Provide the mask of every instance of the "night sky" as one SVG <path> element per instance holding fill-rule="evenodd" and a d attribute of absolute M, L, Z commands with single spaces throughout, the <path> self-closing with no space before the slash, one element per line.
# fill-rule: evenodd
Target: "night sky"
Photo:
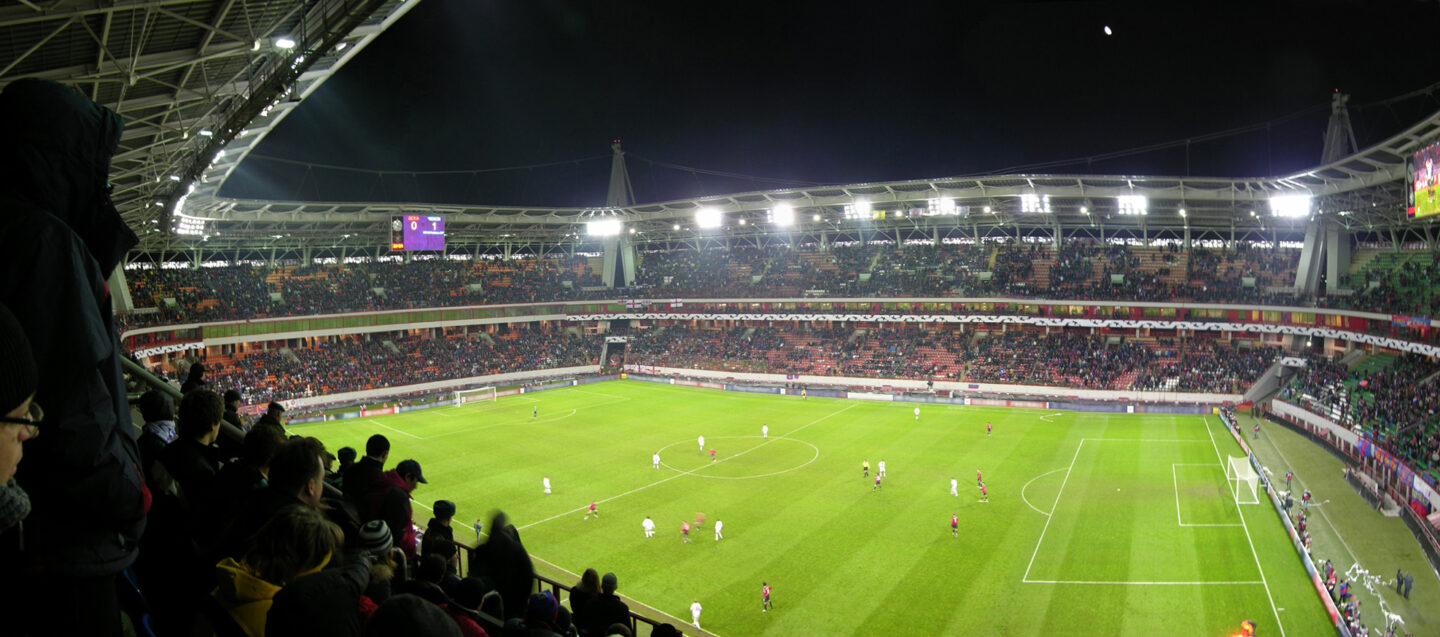
<path fill-rule="evenodd" d="M 1440 2 L 1412 0 L 1201 2 L 736 2 L 633 2 L 622 0 L 424 0 L 304 102 L 242 165 L 221 194 L 244 198 L 461 203 L 496 205 L 599 206 L 605 201 L 611 138 L 623 140 L 637 200 L 646 202 L 819 183 L 857 183 L 972 174 L 1106 153 L 1268 122 L 1268 128 L 1146 154 L 1035 169 L 1026 172 L 1251 176 L 1285 173 L 1317 164 L 1332 91 L 1351 93 L 1351 112 L 1361 147 L 1376 143 L 1440 108 L 1440 93 L 1384 104 L 1389 99 L 1440 82 Z M 380 171 L 461 171 L 568 162 L 544 168 L 444 175 L 374 174 L 282 163 L 269 157 Z M 763 178 L 726 177 L 663 166 L 656 162 Z"/>

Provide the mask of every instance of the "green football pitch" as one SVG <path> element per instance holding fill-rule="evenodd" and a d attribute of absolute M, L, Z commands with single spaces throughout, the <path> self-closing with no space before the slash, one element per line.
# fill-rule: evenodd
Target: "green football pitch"
<path fill-rule="evenodd" d="M 725 392 L 618 380 L 384 417 L 295 426 L 294 433 L 317 436 L 331 449 L 362 446 L 369 435 L 380 432 L 391 440 L 390 466 L 406 457 L 420 460 L 429 483 L 416 490 L 416 521 L 423 526 L 434 499 L 457 502 L 457 538 L 496 508 L 506 511 L 541 570 L 616 572 L 623 595 L 688 623 L 691 600 L 703 603 L 702 628 L 722 635 L 965 634 L 1229 635 L 1249 618 L 1263 635 L 1326 635 L 1334 630 L 1269 503 L 1236 505 L 1222 463 L 1242 453 L 1216 417 L 1112 414 L 933 405 L 887 403 Z M 679 527 L 699 513 L 708 520 L 683 544 Z M 761 581 L 773 586 L 773 611 L 761 613 Z M 647 515 L 657 524 L 656 537 L 645 539 L 640 524 Z M 983 471 L 990 501 L 980 501 L 975 471 Z M 888 473 L 877 491 L 872 477 L 883 459 Z M 598 502 L 599 519 L 585 519 L 584 507 Z M 723 521 L 723 540 L 714 540 L 715 521 Z M 959 516 L 958 538 L 950 530 L 951 514 Z M 959 496 L 950 495 L 951 478 L 959 482 Z M 554 492 L 541 492 L 548 476 Z M 872 478 L 861 475 L 868 459 Z"/>

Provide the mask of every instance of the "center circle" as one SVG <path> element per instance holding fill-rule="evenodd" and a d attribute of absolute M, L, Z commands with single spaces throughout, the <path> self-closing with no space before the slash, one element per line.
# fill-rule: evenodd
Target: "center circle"
<path fill-rule="evenodd" d="M 798 470 L 816 461 L 820 454 L 818 447 L 808 442 L 782 436 L 771 436 L 758 445 L 729 456 L 718 458 L 714 463 L 707 460 L 695 468 L 687 470 L 672 465 L 664 461 L 667 450 L 689 444 L 697 444 L 695 440 L 679 441 L 668 444 L 657 451 L 662 457 L 661 465 L 667 469 L 680 473 L 702 478 L 725 480 L 738 480 L 764 478 L 783 474 Z M 709 467 L 719 466 L 723 463 L 737 461 L 748 456 L 752 453 L 780 441 L 786 446 L 797 444 L 809 447 L 814 452 L 809 459 L 784 469 L 737 476 L 713 475 Z M 717 440 L 761 439 L 762 436 L 731 436 L 707 437 L 707 441 Z M 757 458 L 764 458 L 762 454 Z"/>

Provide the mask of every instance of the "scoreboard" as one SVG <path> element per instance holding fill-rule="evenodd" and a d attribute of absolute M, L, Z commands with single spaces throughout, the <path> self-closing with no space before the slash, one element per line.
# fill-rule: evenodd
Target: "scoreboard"
<path fill-rule="evenodd" d="M 443 251 L 445 247 L 445 218 L 441 216 L 413 215 L 393 216 L 392 223 L 392 238 L 390 246 L 392 251 Z"/>
<path fill-rule="evenodd" d="M 1407 213 L 1411 219 L 1423 218 L 1440 213 L 1440 142 L 1433 143 L 1414 153 L 1409 162 L 1407 173 L 1409 185 Z"/>

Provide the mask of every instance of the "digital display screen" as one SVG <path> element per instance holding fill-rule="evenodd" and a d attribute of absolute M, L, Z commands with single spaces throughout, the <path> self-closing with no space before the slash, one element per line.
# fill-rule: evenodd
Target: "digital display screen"
<path fill-rule="evenodd" d="M 1440 142 L 1436 142 L 1420 150 L 1412 156 L 1409 166 L 1409 175 L 1411 183 L 1407 213 L 1411 218 L 1422 218 L 1440 213 Z"/>
<path fill-rule="evenodd" d="M 392 251 L 443 251 L 445 247 L 445 220 L 443 216 L 405 215 L 394 217 L 392 221 L 392 239 L 390 247 Z"/>

